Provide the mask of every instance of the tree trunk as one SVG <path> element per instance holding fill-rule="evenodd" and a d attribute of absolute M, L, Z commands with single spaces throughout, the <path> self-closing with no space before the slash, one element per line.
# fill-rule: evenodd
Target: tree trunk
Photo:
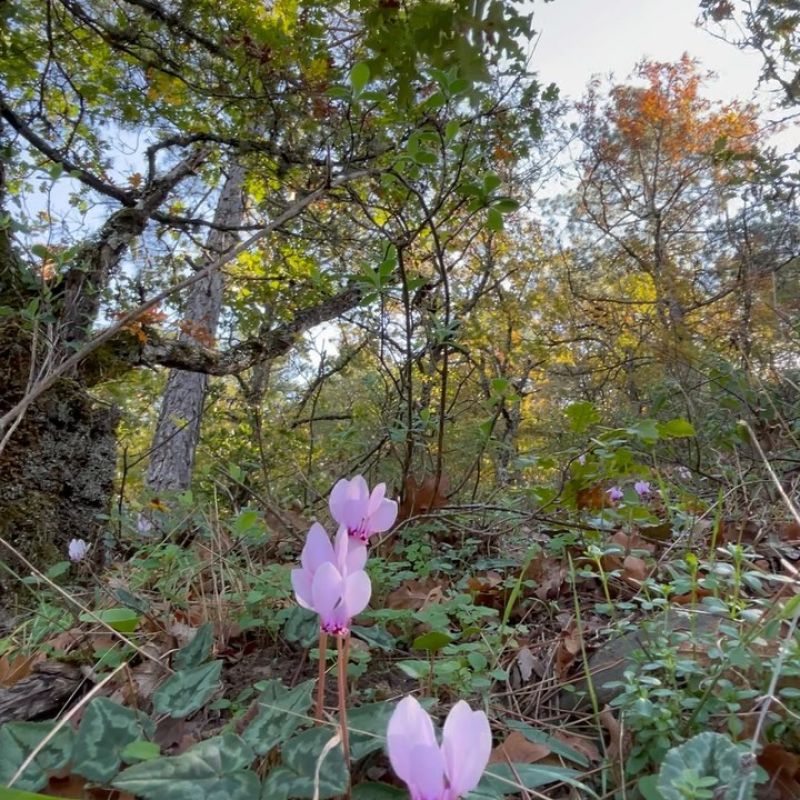
<path fill-rule="evenodd" d="M 82 369 L 61 378 L 0 433 L 0 535 L 37 567 L 45 570 L 55 561 L 65 561 L 70 538 L 86 539 L 98 559 L 102 552 L 102 533 L 106 529 L 116 464 L 116 427 L 120 415 L 115 407 L 100 402 L 87 390 L 92 381 Z M 144 191 L 136 208 L 122 208 L 112 213 L 96 234 L 80 250 L 64 278 L 42 292 L 33 273 L 37 265 L 20 261 L 6 228 L 0 229 L 0 305 L 7 305 L 18 313 L 0 316 L 0 418 L 26 398 L 32 379 L 49 360 L 50 368 L 72 348 L 85 341 L 100 304 L 103 289 L 132 242 L 147 226 L 149 217 L 172 189 L 204 159 L 204 151 L 195 151 Z M 20 313 L 34 299 L 41 300 L 39 318 L 33 322 Z M 0 568 L 0 598 L 19 586 Z M 0 546 L 0 559 L 24 574 L 28 572 Z M 0 162 L 0 210 L 3 206 L 4 176 Z"/>
<path fill-rule="evenodd" d="M 185 491 L 191 484 L 196 449 L 199 439 L 204 403 L 209 381 L 208 374 L 172 369 L 163 396 L 146 479 L 147 486 L 154 492 Z M 205 279 L 193 285 L 188 299 L 186 323 L 180 337 L 184 341 L 207 346 L 216 336 L 224 287 L 223 274 L 216 269 Z M 245 173 L 243 166 L 233 164 L 220 195 L 213 223 L 218 226 L 237 226 L 241 224 L 244 210 L 242 190 Z M 207 238 L 208 258 L 214 258 L 235 244 L 235 234 L 213 228 Z"/>

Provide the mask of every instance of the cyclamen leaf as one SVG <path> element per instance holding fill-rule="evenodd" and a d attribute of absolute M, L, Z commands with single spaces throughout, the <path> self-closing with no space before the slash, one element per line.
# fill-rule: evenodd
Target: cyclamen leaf
<path fill-rule="evenodd" d="M 209 655 L 213 642 L 213 627 L 211 623 L 207 622 L 202 625 L 196 632 L 192 640 L 174 655 L 173 660 L 173 664 L 177 670 L 182 670 L 198 666 L 204 662 Z"/>
<path fill-rule="evenodd" d="M 0 728 L 0 786 L 6 786 L 27 757 L 52 730 L 55 724 L 47 722 L 11 722 Z M 21 790 L 36 792 L 47 784 L 49 773 L 62 769 L 71 760 L 74 738 L 73 730 L 65 725 L 48 744 L 42 749 L 14 785 Z"/>
<path fill-rule="evenodd" d="M 91 781 L 107 784 L 119 771 L 122 751 L 131 743 L 154 734 L 155 730 L 154 722 L 141 713 L 123 707 L 107 698 L 100 697 L 93 700 L 84 713 L 73 749 L 72 762 L 72 770 Z"/>
<path fill-rule="evenodd" d="M 253 800 L 260 794 L 260 783 L 256 774 L 249 769 L 255 755 L 241 738 L 233 734 L 225 734 L 196 744 L 180 756 L 159 758 L 131 766 L 122 772 L 112 783 L 115 788 L 149 800 L 243 800 Z"/>
<path fill-rule="evenodd" d="M 202 707 L 211 696 L 216 691 L 222 666 L 222 661 L 216 661 L 196 667 L 179 671 L 169 678 L 153 695 L 153 703 L 156 713 L 167 714 L 174 718 L 183 718 Z"/>
<path fill-rule="evenodd" d="M 284 800 L 291 797 L 299 800 L 315 797 L 315 787 L 318 761 L 324 749 L 334 735 L 333 729 L 326 727 L 313 728 L 305 731 L 282 745 L 283 765 L 270 773 L 264 783 L 261 800 Z M 326 754 L 319 768 L 319 800 L 325 800 L 344 793 L 347 783 L 347 772 L 342 754 L 341 747 L 337 745 Z"/>
<path fill-rule="evenodd" d="M 256 754 L 263 756 L 279 743 L 287 741 L 299 726 L 306 721 L 305 716 L 311 704 L 313 681 L 307 681 L 291 690 L 287 690 L 280 681 L 272 680 L 257 699 L 258 713 L 245 730 L 242 736 L 245 742 L 251 746 Z"/>

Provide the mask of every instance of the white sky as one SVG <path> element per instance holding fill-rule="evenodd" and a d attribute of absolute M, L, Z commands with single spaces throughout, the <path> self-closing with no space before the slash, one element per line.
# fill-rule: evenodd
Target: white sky
<path fill-rule="evenodd" d="M 756 86 L 761 63 L 759 55 L 741 51 L 729 44 L 713 37 L 708 31 L 695 26 L 700 0 L 557 0 L 547 3 L 535 0 L 533 4 L 533 26 L 540 34 L 532 62 L 544 82 L 554 81 L 562 89 L 562 94 L 578 99 L 593 73 L 604 76 L 613 71 L 618 82 L 622 82 L 637 62 L 644 57 L 665 61 L 677 61 L 684 52 L 699 59 L 704 67 L 718 73 L 718 80 L 708 85 L 705 95 L 713 99 L 727 101 L 737 98 L 749 100 Z M 762 105 L 768 103 L 762 92 Z"/>

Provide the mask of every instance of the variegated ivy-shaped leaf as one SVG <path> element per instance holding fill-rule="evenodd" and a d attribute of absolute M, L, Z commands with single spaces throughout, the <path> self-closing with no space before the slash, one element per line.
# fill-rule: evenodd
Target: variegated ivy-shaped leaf
<path fill-rule="evenodd" d="M 166 714 L 174 718 L 183 718 L 202 707 L 217 689 L 223 661 L 214 661 L 200 666 L 178 671 L 165 682 L 153 695 L 154 708 L 157 713 Z"/>
<path fill-rule="evenodd" d="M 283 765 L 272 770 L 265 780 L 260 800 L 286 800 L 291 797 L 299 800 L 316 797 L 320 800 L 335 797 L 344 793 L 347 783 L 347 773 L 340 745 L 333 746 L 325 755 L 317 767 L 324 750 L 336 733 L 333 728 L 325 726 L 310 729 L 296 736 L 281 746 Z M 315 793 L 317 782 L 319 793 Z"/>
<path fill-rule="evenodd" d="M 93 700 L 84 713 L 75 742 L 72 758 L 72 770 L 91 781 L 106 784 L 117 774 L 121 761 L 121 753 L 126 746 L 138 740 L 152 736 L 155 730 L 155 723 L 143 714 L 123 707 L 109 699 L 100 697 Z"/>
<path fill-rule="evenodd" d="M 6 786 L 27 757 L 52 730 L 55 723 L 13 722 L 0 727 L 0 786 Z M 14 785 L 17 789 L 35 792 L 45 786 L 48 780 L 49 773 L 62 769 L 71 759 L 74 737 L 73 731 L 65 725 L 48 744 L 39 752 Z"/>
<path fill-rule="evenodd" d="M 264 755 L 278 744 L 287 741 L 299 726 L 308 720 L 306 715 L 311 704 L 313 681 L 307 681 L 291 690 L 287 690 L 280 681 L 271 680 L 257 700 L 258 712 L 243 733 L 243 738 L 258 755 Z"/>
<path fill-rule="evenodd" d="M 212 624 L 207 622 L 198 629 L 190 642 L 173 656 L 173 664 L 176 670 L 183 670 L 198 666 L 204 662 L 209 655 L 213 642 L 213 628 Z"/>
<path fill-rule="evenodd" d="M 259 795 L 261 786 L 257 775 L 249 769 L 255 755 L 241 738 L 233 734 L 225 734 L 198 743 L 181 755 L 150 760 L 127 768 L 112 783 L 113 787 L 148 800 L 255 800 Z"/>

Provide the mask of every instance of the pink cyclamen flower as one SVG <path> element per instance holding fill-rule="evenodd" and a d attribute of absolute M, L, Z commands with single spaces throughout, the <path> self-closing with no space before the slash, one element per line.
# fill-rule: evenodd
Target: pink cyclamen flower
<path fill-rule="evenodd" d="M 379 484 L 370 492 L 365 479 L 359 474 L 351 480 L 341 479 L 334 487 L 331 493 L 329 502 L 330 512 L 337 523 L 346 528 L 349 535 L 366 543 L 373 534 L 387 531 L 392 525 L 397 517 L 398 507 L 396 502 L 385 498 L 386 486 L 383 482 Z"/>
<path fill-rule="evenodd" d="M 624 494 L 621 488 L 615 486 L 607 490 L 606 493 L 613 504 L 619 501 L 623 498 Z"/>
<path fill-rule="evenodd" d="M 340 528 L 333 546 L 322 524 L 314 523 L 311 528 L 301 555 L 301 568 L 292 570 L 291 580 L 299 605 L 319 613 L 321 630 L 330 634 L 344 636 L 348 635 L 351 620 L 367 606 L 371 595 L 371 582 L 363 568 L 366 562 L 367 554 L 365 545 L 349 538 L 345 528 Z"/>
<path fill-rule="evenodd" d="M 75 563 L 80 562 L 87 554 L 89 547 L 86 541 L 79 539 L 72 539 L 68 545 L 68 554 L 69 560 Z"/>
<path fill-rule="evenodd" d="M 634 484 L 634 488 L 638 496 L 643 499 L 649 496 L 652 492 L 651 484 L 647 481 L 639 480 Z"/>
<path fill-rule="evenodd" d="M 412 800 L 457 800 L 477 786 L 490 757 L 492 740 L 488 719 L 483 711 L 472 711 L 465 701 L 459 701 L 451 710 L 445 722 L 441 748 L 438 744 L 431 719 L 415 698 L 408 696 L 399 703 L 388 722 L 387 743 L 390 762 L 396 775 L 407 784 Z"/>

